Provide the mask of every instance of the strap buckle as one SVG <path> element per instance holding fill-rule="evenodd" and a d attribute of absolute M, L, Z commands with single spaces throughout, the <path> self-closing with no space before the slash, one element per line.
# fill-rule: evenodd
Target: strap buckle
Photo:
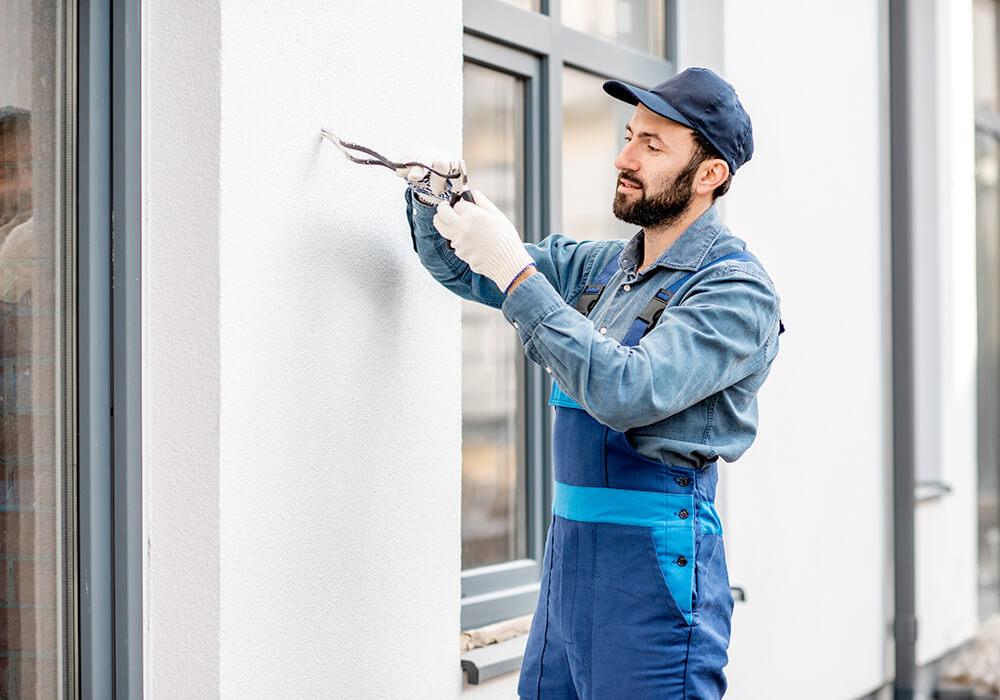
<path fill-rule="evenodd" d="M 637 320 L 641 321 L 647 325 L 643 332 L 643 336 L 655 327 L 673 295 L 674 294 L 666 289 L 661 289 L 657 293 L 647 304 L 645 308 L 637 315 Z"/>

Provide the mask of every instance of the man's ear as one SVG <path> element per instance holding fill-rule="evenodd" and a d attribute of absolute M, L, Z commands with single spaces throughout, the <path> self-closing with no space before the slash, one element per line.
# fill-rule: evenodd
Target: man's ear
<path fill-rule="evenodd" d="M 695 192 L 698 194 L 707 194 L 712 192 L 720 185 L 725 182 L 729 175 L 729 166 L 724 160 L 716 158 L 708 159 L 701 164 L 695 183 Z"/>

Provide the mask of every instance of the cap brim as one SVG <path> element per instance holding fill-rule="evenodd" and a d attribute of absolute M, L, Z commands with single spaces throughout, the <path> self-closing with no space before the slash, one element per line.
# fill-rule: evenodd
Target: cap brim
<path fill-rule="evenodd" d="M 604 91 L 614 98 L 633 105 L 640 103 L 659 115 L 693 129 L 697 128 L 689 120 L 663 99 L 652 93 L 616 80 L 610 80 L 603 84 Z"/>

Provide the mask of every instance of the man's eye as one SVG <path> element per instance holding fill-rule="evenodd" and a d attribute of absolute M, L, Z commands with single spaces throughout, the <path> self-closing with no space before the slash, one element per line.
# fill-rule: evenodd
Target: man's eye
<path fill-rule="evenodd" d="M 646 146 L 650 152 L 652 152 L 657 153 L 661 150 L 651 145 Z"/>

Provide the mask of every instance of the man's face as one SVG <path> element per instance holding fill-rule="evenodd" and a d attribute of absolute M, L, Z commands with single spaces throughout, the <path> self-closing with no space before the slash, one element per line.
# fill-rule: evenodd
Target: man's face
<path fill-rule="evenodd" d="M 0 132 L 0 226 L 21 213 L 31 211 L 31 186 L 32 182 L 31 159 L 31 144 L 25 133 L 8 130 L 4 133 Z"/>
<path fill-rule="evenodd" d="M 688 207 L 693 197 L 693 183 L 700 164 L 692 161 L 696 148 L 692 132 L 687 127 L 656 114 L 640 103 L 626 128 L 626 143 L 613 164 L 619 169 L 618 185 L 613 204 L 613 211 L 616 217 L 627 223 L 645 227 L 668 224 L 678 219 Z"/>

